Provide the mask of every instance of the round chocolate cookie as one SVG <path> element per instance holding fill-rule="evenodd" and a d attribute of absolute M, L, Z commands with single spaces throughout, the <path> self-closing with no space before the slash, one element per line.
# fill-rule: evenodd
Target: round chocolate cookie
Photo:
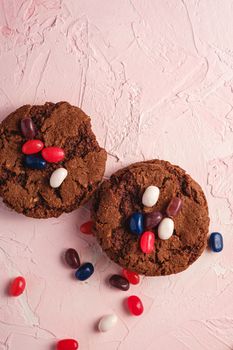
<path fill-rule="evenodd" d="M 57 217 L 64 212 L 70 212 L 86 202 L 97 188 L 104 174 L 106 159 L 106 151 L 99 146 L 91 129 L 90 119 L 82 110 L 77 107 L 72 106 L 66 102 L 60 102 L 58 103 L 47 103 L 33 106 L 27 105 L 23 106 L 12 113 L 0 124 L 0 194 L 7 205 L 18 212 L 34 218 L 40 218 Z M 22 152 L 22 146 L 27 140 L 22 133 L 21 128 L 21 120 L 25 118 L 31 118 L 36 128 L 36 134 L 34 139 L 40 140 L 44 143 L 44 147 L 58 147 L 64 150 L 65 156 L 63 160 L 57 163 L 51 163 L 47 162 L 45 169 L 30 169 L 25 166 L 25 156 Z M 57 188 L 50 187 L 50 177 L 54 170 L 61 167 L 67 169 L 68 174 L 63 183 Z"/>
<path fill-rule="evenodd" d="M 95 195 L 92 214 L 94 222 L 94 229 L 98 240 L 103 249 L 111 259 L 123 267 L 143 275 L 152 276 L 168 275 L 183 271 L 199 257 L 206 246 L 209 222 L 207 201 L 201 188 L 184 170 L 165 161 L 159 160 L 148 161 L 136 163 L 117 172 L 111 176 L 109 180 L 103 182 Z M 158 226 L 149 230 L 153 232 L 155 237 L 154 250 L 150 253 L 143 253 L 141 247 L 140 236 L 131 232 L 129 225 L 129 219 L 133 213 L 142 213 L 145 218 L 148 213 L 159 211 L 166 218 L 166 210 L 173 197 L 181 198 L 182 206 L 179 213 L 174 218 L 174 230 L 172 236 L 168 239 L 160 239 L 158 235 Z M 152 207 L 144 207 L 142 203 L 142 197 L 146 188 L 151 185 L 159 187 L 160 193 L 157 203 Z M 145 227 L 143 231 L 149 231 Z"/>

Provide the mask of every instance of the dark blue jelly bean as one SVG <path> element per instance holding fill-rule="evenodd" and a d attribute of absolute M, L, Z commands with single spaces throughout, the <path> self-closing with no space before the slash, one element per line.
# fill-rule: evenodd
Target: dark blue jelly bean
<path fill-rule="evenodd" d="M 29 168 L 34 169 L 38 169 L 40 170 L 45 169 L 46 165 L 46 161 L 42 158 L 34 155 L 27 155 L 29 156 L 25 156 L 24 161 L 24 165 Z"/>
<path fill-rule="evenodd" d="M 137 211 L 135 214 L 134 212 L 130 218 L 129 224 L 130 228 L 130 231 L 135 234 L 140 235 L 141 235 L 144 229 L 143 226 L 143 215 L 141 213 L 137 213 Z"/>
<path fill-rule="evenodd" d="M 83 281 L 87 279 L 92 275 L 94 271 L 94 267 L 91 263 L 87 262 L 80 266 L 78 270 L 76 271 L 75 276 L 78 280 Z"/>
<path fill-rule="evenodd" d="M 209 245 L 212 251 L 217 252 L 218 252 L 222 251 L 223 247 L 223 238 L 221 234 L 222 233 L 216 232 L 212 232 L 214 233 L 211 233 L 209 240 Z"/>

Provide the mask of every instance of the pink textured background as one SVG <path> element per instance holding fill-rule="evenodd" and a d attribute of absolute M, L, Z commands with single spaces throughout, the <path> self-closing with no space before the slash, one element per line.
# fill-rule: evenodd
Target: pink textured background
<path fill-rule="evenodd" d="M 104 282 L 109 275 L 119 268 L 102 255 L 93 237 L 86 237 L 79 232 L 79 225 L 90 217 L 87 207 L 57 219 L 45 220 L 32 220 L 11 211 L 0 203 L 0 350 L 53 350 L 57 338 L 72 337 L 79 339 L 80 349 L 91 350 L 206 350 L 233 350 L 233 344 L 233 185 L 233 27 L 232 22 L 233 0 L 31 0 L 0 0 L 0 111 L 1 119 L 22 104 L 66 100 L 81 107 L 92 116 L 92 123 L 100 144 L 106 148 L 109 154 L 106 175 L 131 162 L 158 157 L 175 163 L 186 169 L 203 187 L 208 199 L 211 219 L 210 231 L 218 230 L 224 234 L 225 248 L 221 254 L 206 252 L 190 269 L 176 276 L 143 279 L 139 287 L 133 287 L 127 293 L 109 289 Z M 96 267 L 96 274 L 84 284 L 72 279 L 72 272 L 61 262 L 61 254 L 68 246 L 77 248 L 83 261 L 93 261 Z M 145 303 L 145 314 L 139 318 L 129 317 L 122 306 L 122 299 L 131 293 L 137 293 Z M 10 277 L 23 274 L 28 282 L 26 294 L 17 299 L 7 297 L 5 290 Z M 120 317 L 117 327 L 109 333 L 101 334 L 94 329 L 99 317 L 113 311 Z"/>

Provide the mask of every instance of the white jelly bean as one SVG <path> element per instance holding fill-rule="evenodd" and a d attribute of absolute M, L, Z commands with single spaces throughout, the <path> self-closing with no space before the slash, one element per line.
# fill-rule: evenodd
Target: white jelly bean
<path fill-rule="evenodd" d="M 143 205 L 147 207 L 151 207 L 155 205 L 157 202 L 159 197 L 160 191 L 158 187 L 156 186 L 152 186 L 152 185 L 148 187 L 147 187 L 144 193 L 143 192 L 142 201 Z"/>
<path fill-rule="evenodd" d="M 102 317 L 99 322 L 98 327 L 99 331 L 102 332 L 106 332 L 113 328 L 116 324 L 118 320 L 118 317 L 114 314 L 110 314 L 112 315 L 107 315 Z"/>
<path fill-rule="evenodd" d="M 170 218 L 164 218 L 160 223 L 158 227 L 158 235 L 160 239 L 164 240 L 168 239 L 172 236 L 174 229 L 174 221 Z"/>
<path fill-rule="evenodd" d="M 68 171 L 64 168 L 57 168 L 52 174 L 50 178 L 50 186 L 53 188 L 58 188 L 62 183 L 64 181 L 68 174 Z"/>

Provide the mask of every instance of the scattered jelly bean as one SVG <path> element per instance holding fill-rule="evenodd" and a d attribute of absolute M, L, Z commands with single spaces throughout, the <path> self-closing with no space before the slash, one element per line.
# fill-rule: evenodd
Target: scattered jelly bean
<path fill-rule="evenodd" d="M 42 141 L 38 140 L 28 140 L 27 142 L 23 144 L 22 149 L 22 151 L 23 153 L 28 155 L 37 153 L 41 151 L 43 149 L 44 145 Z"/>
<path fill-rule="evenodd" d="M 75 275 L 78 280 L 83 281 L 87 279 L 92 275 L 94 271 L 94 265 L 88 262 L 80 266 L 76 272 Z"/>
<path fill-rule="evenodd" d="M 148 229 L 154 228 L 159 224 L 163 217 L 163 216 L 160 212 L 156 211 L 154 212 L 152 212 L 145 215 L 145 228 Z"/>
<path fill-rule="evenodd" d="M 173 197 L 168 206 L 166 210 L 167 215 L 171 217 L 175 217 L 179 212 L 181 209 L 182 205 L 182 201 L 181 199 L 177 197 Z"/>
<path fill-rule="evenodd" d="M 133 296 L 129 296 L 127 300 L 128 308 L 131 314 L 137 316 L 141 315 L 143 313 L 144 309 L 142 302 L 138 296 L 132 295 Z"/>
<path fill-rule="evenodd" d="M 158 227 L 158 235 L 160 239 L 165 240 L 169 239 L 172 235 L 174 230 L 174 221 L 170 218 L 164 218 L 160 223 Z"/>
<path fill-rule="evenodd" d="M 221 252 L 223 249 L 223 238 L 221 234 L 222 233 L 216 232 L 212 232 L 209 238 L 209 245 L 213 252 Z"/>
<path fill-rule="evenodd" d="M 93 222 L 91 221 L 87 221 L 89 222 L 86 222 L 80 226 L 80 231 L 85 234 L 93 234 Z"/>
<path fill-rule="evenodd" d="M 50 177 L 50 185 L 52 188 L 56 188 L 60 187 L 63 182 L 67 176 L 68 175 L 68 171 L 64 168 L 59 168 L 55 170 L 54 170 Z"/>
<path fill-rule="evenodd" d="M 143 233 L 140 240 L 140 247 L 143 253 L 149 254 L 150 253 L 154 250 L 154 247 L 155 237 L 154 233 L 150 231 L 147 231 Z"/>
<path fill-rule="evenodd" d="M 98 327 L 99 331 L 102 332 L 106 332 L 113 328 L 117 323 L 118 319 L 118 317 L 114 314 L 110 314 L 112 315 L 107 315 L 102 317 L 99 322 Z"/>
<path fill-rule="evenodd" d="M 127 291 L 129 288 L 129 282 L 125 277 L 115 274 L 110 277 L 109 282 L 112 286 L 119 289 L 123 291 Z"/>
<path fill-rule="evenodd" d="M 31 118 L 25 118 L 21 120 L 21 129 L 22 133 L 26 139 L 33 139 L 35 137 L 36 133 L 36 129 L 34 124 Z"/>
<path fill-rule="evenodd" d="M 46 161 L 40 157 L 39 156 L 31 155 L 27 155 L 24 160 L 24 165 L 29 168 L 33 169 L 37 169 L 42 170 L 46 168 Z"/>
<path fill-rule="evenodd" d="M 57 350 L 77 350 L 79 346 L 77 341 L 73 339 L 62 339 L 64 340 L 60 340 L 57 344 Z"/>
<path fill-rule="evenodd" d="M 125 269 L 123 269 L 122 272 L 123 276 L 129 281 L 129 283 L 134 285 L 139 284 L 140 280 L 140 276 L 135 272 Z"/>
<path fill-rule="evenodd" d="M 158 187 L 156 186 L 152 186 L 152 185 L 148 187 L 147 187 L 143 194 L 142 198 L 142 202 L 144 206 L 149 207 L 150 207 L 154 206 L 157 202 L 159 197 L 160 191 Z"/>
<path fill-rule="evenodd" d="M 62 148 L 56 147 L 47 147 L 42 150 L 42 157 L 48 162 L 56 163 L 62 161 L 64 159 L 65 155 L 64 150 Z"/>
<path fill-rule="evenodd" d="M 135 234 L 140 235 L 142 234 L 143 230 L 143 214 L 139 213 L 136 212 L 135 214 L 134 212 L 130 218 L 129 227 L 130 225 L 130 231 Z"/>
<path fill-rule="evenodd" d="M 80 260 L 78 252 L 74 249 L 72 248 L 70 248 L 66 250 L 65 254 L 65 258 L 66 262 L 71 268 L 76 269 L 80 267 Z"/>
<path fill-rule="evenodd" d="M 19 276 L 12 281 L 10 285 L 9 292 L 10 295 L 15 297 L 21 295 L 24 291 L 26 286 L 26 282 L 24 278 L 25 277 Z"/>

